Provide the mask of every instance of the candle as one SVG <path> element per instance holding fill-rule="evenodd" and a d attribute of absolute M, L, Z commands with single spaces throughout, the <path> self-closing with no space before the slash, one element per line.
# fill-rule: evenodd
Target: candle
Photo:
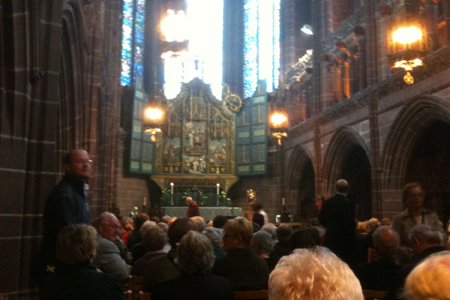
<path fill-rule="evenodd" d="M 171 187 L 171 196 L 173 193 L 173 189 L 174 183 L 172 182 L 170 183 Z"/>
<path fill-rule="evenodd" d="M 146 197 L 144 197 L 143 204 L 145 207 L 146 205 Z"/>
<path fill-rule="evenodd" d="M 217 195 L 219 195 L 220 184 L 218 182 L 217 185 Z"/>
<path fill-rule="evenodd" d="M 282 198 L 282 204 L 284 207 L 285 203 L 285 198 Z"/>

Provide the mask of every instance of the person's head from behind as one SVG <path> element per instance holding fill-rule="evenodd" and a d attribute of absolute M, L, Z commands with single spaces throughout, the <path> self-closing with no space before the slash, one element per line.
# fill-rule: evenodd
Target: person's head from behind
<path fill-rule="evenodd" d="M 202 234 L 206 236 L 211 242 L 213 246 L 217 246 L 217 247 L 221 248 L 223 243 L 223 238 L 224 232 L 223 234 L 223 229 L 212 227 L 207 227 L 203 230 Z"/>
<path fill-rule="evenodd" d="M 169 241 L 171 246 L 173 247 L 177 247 L 177 245 L 181 240 L 184 235 L 191 230 L 197 230 L 197 226 L 195 224 L 191 219 L 184 217 L 180 217 L 175 220 L 170 226 L 168 232 Z"/>
<path fill-rule="evenodd" d="M 248 220 L 242 217 L 238 217 L 233 219 L 228 220 L 224 227 L 224 234 L 223 241 L 224 245 L 223 247 L 225 251 L 227 251 L 233 248 L 242 248 L 249 247 L 253 234 L 253 227 L 252 223 Z"/>
<path fill-rule="evenodd" d="M 203 232 L 203 231 L 207 226 L 206 222 L 202 220 L 198 220 L 194 222 L 197 228 L 197 231 L 201 233 Z"/>
<path fill-rule="evenodd" d="M 269 223 L 262 226 L 261 230 L 263 230 L 269 233 L 274 241 L 277 240 L 277 236 L 276 231 L 277 227 L 272 223 Z"/>
<path fill-rule="evenodd" d="M 225 216 L 221 215 L 217 215 L 213 220 L 213 227 L 218 228 L 223 228 L 223 227 L 226 223 L 228 219 Z"/>
<path fill-rule="evenodd" d="M 165 245 L 167 242 L 167 234 L 158 226 L 151 223 L 150 222 L 148 226 L 146 222 L 141 228 L 141 232 L 143 244 L 148 251 L 155 251 L 163 249 Z"/>
<path fill-rule="evenodd" d="M 57 258 L 64 263 L 70 265 L 77 265 L 91 261 L 92 261 L 96 254 L 97 236 L 97 232 L 94 227 L 83 224 L 71 224 L 62 229 L 58 235 L 56 249 Z"/>
<path fill-rule="evenodd" d="M 277 227 L 276 232 L 278 241 L 288 241 L 293 233 L 293 231 L 292 227 L 286 224 L 281 224 L 281 225 Z"/>
<path fill-rule="evenodd" d="M 65 170 L 66 174 L 78 177 L 82 179 L 87 180 L 90 174 L 91 165 L 91 161 L 88 152 L 84 150 L 80 149 L 70 151 L 64 158 Z"/>
<path fill-rule="evenodd" d="M 437 246 L 442 245 L 443 241 L 443 234 L 438 230 L 427 225 L 415 225 L 411 230 L 408 236 L 413 246 L 414 253 L 419 253 L 428 248 L 433 246 Z"/>
<path fill-rule="evenodd" d="M 97 230 L 99 235 L 106 239 L 114 242 L 119 235 L 120 233 L 121 225 L 119 221 L 115 215 L 109 212 L 103 212 L 93 223 Z"/>
<path fill-rule="evenodd" d="M 177 252 L 177 256 L 176 261 L 182 271 L 183 272 L 188 274 L 205 273 L 212 268 L 214 261 L 215 257 L 214 257 L 212 244 L 208 238 L 200 233 L 192 230 L 185 234 L 180 243 Z"/>
<path fill-rule="evenodd" d="M 407 207 L 408 209 L 413 211 L 422 209 L 424 201 L 425 193 L 423 188 L 421 184 L 417 182 L 413 182 L 411 183 L 407 183 L 404 188 L 402 192 L 402 198 L 403 202 Z"/>
<path fill-rule="evenodd" d="M 430 299 L 435 300 L 448 300 L 450 297 L 450 286 L 448 283 L 448 278 L 450 278 L 450 251 L 442 251 L 428 257 L 416 267 L 413 270 L 407 277 L 404 290 L 404 299 L 411 300 L 426 300 Z"/>
<path fill-rule="evenodd" d="M 163 222 L 160 222 L 156 224 L 157 226 L 163 230 L 166 234 L 167 235 L 169 227 L 167 223 Z"/>
<path fill-rule="evenodd" d="M 250 204 L 250 206 L 254 212 L 260 212 L 263 208 L 262 204 L 256 201 L 252 201 Z"/>
<path fill-rule="evenodd" d="M 393 257 L 399 246 L 400 241 L 398 233 L 389 226 L 384 225 L 377 228 L 373 233 L 372 238 L 374 246 L 378 254 L 382 257 Z"/>
<path fill-rule="evenodd" d="M 256 213 L 253 216 L 253 222 L 257 223 L 260 227 L 261 229 L 264 225 L 264 216 L 262 214 Z"/>
<path fill-rule="evenodd" d="M 296 249 L 292 255 L 282 257 L 277 265 L 270 275 L 269 282 L 269 299 L 274 300 L 297 299 L 320 300 L 363 300 L 364 298 L 360 283 L 348 265 L 326 248 L 319 247 L 312 249 Z"/>
<path fill-rule="evenodd" d="M 148 215 L 144 213 L 143 213 L 136 215 L 134 218 L 134 228 L 138 231 L 139 231 L 141 227 L 144 223 L 150 219 Z"/>
<path fill-rule="evenodd" d="M 348 192 L 349 188 L 348 183 L 347 181 L 343 179 L 339 179 L 336 183 L 336 193 L 345 194 L 345 196 Z"/>
<path fill-rule="evenodd" d="M 133 220 L 129 217 L 123 217 L 120 221 L 122 228 L 123 231 L 130 231 L 134 229 L 133 226 Z"/>
<path fill-rule="evenodd" d="M 257 255 L 263 257 L 268 257 L 273 247 L 272 244 L 272 239 L 271 235 L 267 232 L 263 230 L 262 230 L 253 234 L 252 240 L 251 241 L 250 246 L 253 252 Z"/>
<path fill-rule="evenodd" d="M 392 224 L 391 220 L 388 218 L 383 218 L 380 223 L 380 225 L 391 226 Z"/>
<path fill-rule="evenodd" d="M 290 238 L 290 243 L 291 249 L 307 248 L 311 248 L 317 245 L 317 240 L 312 231 L 307 228 L 303 228 L 305 229 L 300 229 L 294 232 Z M 319 238 L 320 240 L 320 235 Z"/>

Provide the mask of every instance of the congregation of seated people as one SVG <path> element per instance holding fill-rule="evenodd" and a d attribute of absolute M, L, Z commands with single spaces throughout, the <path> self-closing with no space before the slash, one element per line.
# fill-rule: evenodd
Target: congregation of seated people
<path fill-rule="evenodd" d="M 117 217 L 111 213 L 105 212 L 93 222 L 95 228 L 85 225 L 71 225 L 62 230 L 58 238 L 58 257 L 67 266 L 49 278 L 43 299 L 95 299 L 124 299 L 123 290 L 130 275 L 142 277 L 142 292 L 151 293 L 151 299 L 235 299 L 237 291 L 267 291 L 267 299 L 364 299 L 364 290 L 382 291 L 384 299 L 429 299 L 429 293 L 435 293 L 437 299 L 450 299 L 450 294 L 442 276 L 450 275 L 450 254 L 444 246 L 448 239 L 442 228 L 425 222 L 426 213 L 418 225 L 410 226 L 409 221 L 396 216 L 392 222 L 387 218 L 380 220 L 373 218 L 360 223 L 355 220 L 354 259 L 349 263 L 338 253 L 324 246 L 328 229 L 321 226 L 318 218 L 311 218 L 308 223 L 284 224 L 264 223 L 264 217 L 257 216 L 253 222 L 244 217 L 229 218 L 219 215 L 209 221 L 198 216 L 176 218 L 167 216 L 151 220 L 147 214 L 138 214 L 134 219 Z M 408 195 L 420 186 L 405 186 L 404 201 L 408 206 Z M 429 211 L 424 211 L 433 217 Z"/>

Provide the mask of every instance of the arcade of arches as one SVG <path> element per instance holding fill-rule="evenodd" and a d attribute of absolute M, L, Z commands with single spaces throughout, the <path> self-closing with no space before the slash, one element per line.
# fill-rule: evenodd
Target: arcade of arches
<path fill-rule="evenodd" d="M 391 7 L 393 1 L 333 0 L 280 0 L 280 90 L 270 94 L 268 98 L 280 100 L 289 111 L 291 122 L 288 134 L 280 148 L 272 138 L 267 145 L 267 175 L 241 178 L 226 191 L 232 206 L 245 207 L 247 203 L 247 190 L 252 188 L 272 221 L 282 210 L 282 196 L 290 213 L 299 221 L 317 215 L 316 200 L 333 195 L 335 181 L 343 177 L 350 182 L 349 196 L 357 203 L 357 214 L 360 219 L 391 217 L 404 209 L 400 192 L 407 181 L 420 181 L 426 189 L 425 205 L 439 213 L 442 222 L 448 222 L 450 211 L 450 51 L 449 1 L 429 1 L 420 15 L 429 19 L 426 23 L 434 41 L 426 60 L 426 65 L 413 71 L 414 85 L 406 85 L 403 70 L 394 72 L 385 48 L 388 29 L 399 7 Z M 132 101 L 129 96 L 131 86 L 121 86 L 123 0 L 72 0 L 53 1 L 2 0 L 0 4 L 0 187 L 0 299 L 30 299 L 37 293 L 29 275 L 33 258 L 42 240 L 42 218 L 45 198 L 64 173 L 62 158 L 72 148 L 85 148 L 93 160 L 89 196 L 94 217 L 107 210 L 119 211 L 126 216 L 136 207 L 146 211 L 161 199 L 162 191 L 159 184 L 148 175 L 131 174 L 128 167 L 133 118 Z M 244 0 L 224 1 L 223 80 L 234 94 L 244 99 Z M 147 50 L 143 52 L 144 90 L 150 94 L 155 80 L 154 75 L 161 56 L 155 47 L 156 33 L 152 32 Z M 308 24 L 315 33 L 306 37 L 299 29 Z M 167 0 L 153 0 L 148 7 L 148 11 Z"/>

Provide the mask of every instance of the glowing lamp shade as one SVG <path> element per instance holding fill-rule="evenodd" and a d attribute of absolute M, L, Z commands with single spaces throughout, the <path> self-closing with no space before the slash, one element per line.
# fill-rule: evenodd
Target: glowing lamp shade
<path fill-rule="evenodd" d="M 162 118 L 163 114 L 163 112 L 158 108 L 147 108 L 145 112 L 146 119 L 147 118 L 153 120 L 157 120 Z"/>
<path fill-rule="evenodd" d="M 404 44 L 410 44 L 418 41 L 422 38 L 422 34 L 421 30 L 414 26 L 409 27 L 401 28 L 400 28 L 395 31 L 392 35 L 393 41 Z"/>
<path fill-rule="evenodd" d="M 168 9 L 166 16 L 161 23 L 161 30 L 163 34 L 166 41 L 169 42 L 181 42 L 185 41 L 189 39 L 189 24 L 188 19 L 184 11 L 180 11 L 174 12 L 176 11 Z"/>
<path fill-rule="evenodd" d="M 278 113 L 274 113 L 271 117 L 271 121 L 273 125 L 277 126 L 282 124 L 282 123 L 287 121 L 287 117 L 285 115 Z"/>

